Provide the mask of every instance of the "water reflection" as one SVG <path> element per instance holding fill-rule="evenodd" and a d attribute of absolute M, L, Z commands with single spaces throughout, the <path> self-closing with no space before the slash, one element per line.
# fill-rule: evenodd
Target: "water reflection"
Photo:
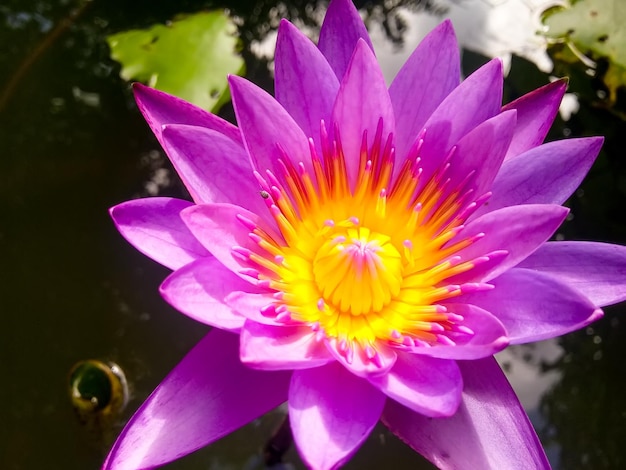
<path fill-rule="evenodd" d="M 9 469 L 61 468 L 72 469 L 99 468 L 108 439 L 93 443 L 74 415 L 66 391 L 67 371 L 79 360 L 92 357 L 118 362 L 126 371 L 133 390 L 127 414 L 136 407 L 207 330 L 174 311 L 157 296 L 158 286 L 168 272 L 129 247 L 112 227 L 107 208 L 130 198 L 159 194 L 186 198 L 186 193 L 134 106 L 127 85 L 117 77 L 118 66 L 109 60 L 104 35 L 168 20 L 178 13 L 213 6 L 228 6 L 240 18 L 249 78 L 271 89 L 270 58 L 256 58 L 249 46 L 262 41 L 285 15 L 310 27 L 314 37 L 325 3 L 298 1 L 280 6 L 268 1 L 215 3 L 189 0 L 169 2 L 107 0 L 93 3 L 29 65 L 0 111 L 0 137 L 3 167 L 0 173 L 0 256 L 3 266 L 0 283 L 5 334 L 0 344 L 1 399 L 0 460 Z M 587 331 L 577 332 L 555 341 L 511 350 L 500 358 L 511 365 L 512 381 L 548 445 L 553 461 L 561 468 L 626 468 L 626 397 L 623 392 L 626 374 L 623 306 L 609 309 L 607 317 Z M 571 87 L 581 95 L 581 109 L 569 122 L 557 122 L 551 136 L 605 134 L 608 138 L 602 156 L 570 204 L 575 217 L 562 228 L 566 239 L 595 239 L 625 243 L 626 235 L 623 208 L 626 204 L 626 161 L 623 157 L 623 122 L 596 105 L 597 85 L 573 69 Z M 5 85 L 28 56 L 83 3 L 78 1 L 6 0 L 0 7 L 0 84 Z M 173 468 L 254 468 L 267 440 L 284 417 L 280 409 L 206 449 L 169 466 Z M 404 60 L 399 44 L 418 40 L 409 18 L 398 2 L 363 3 L 382 61 L 394 66 Z M 381 427 L 376 429 L 347 468 L 432 468 Z M 512 72 L 506 84 L 508 100 L 547 82 L 547 76 L 525 61 L 513 57 Z M 466 72 L 480 64 L 480 56 L 465 54 Z M 292 448 L 284 459 L 296 468 L 302 468 Z"/>

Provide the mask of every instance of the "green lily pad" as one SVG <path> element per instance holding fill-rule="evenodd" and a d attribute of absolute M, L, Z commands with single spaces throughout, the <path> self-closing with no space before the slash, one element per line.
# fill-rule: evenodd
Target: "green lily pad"
<path fill-rule="evenodd" d="M 131 30 L 112 35 L 107 38 L 111 51 L 111 57 L 122 64 L 121 77 L 126 80 L 136 80 L 146 83 L 150 86 L 177 96 L 208 110 L 215 111 L 229 98 L 227 79 L 227 74 L 241 74 L 244 70 L 244 62 L 238 52 L 239 41 L 236 35 L 236 26 L 224 11 L 212 11 L 199 13 L 179 19 L 165 25 L 157 24 L 146 30 Z"/>
<path fill-rule="evenodd" d="M 573 50 L 581 53 L 595 60 L 603 58 L 608 60 L 609 66 L 603 78 L 605 83 L 611 94 L 611 101 L 615 100 L 617 89 L 626 85 L 626 30 L 623 26 L 626 22 L 626 0 L 578 0 L 569 7 L 561 9 L 552 9 L 545 13 L 544 23 L 548 28 L 546 36 L 557 41 L 563 41 L 570 44 Z"/>

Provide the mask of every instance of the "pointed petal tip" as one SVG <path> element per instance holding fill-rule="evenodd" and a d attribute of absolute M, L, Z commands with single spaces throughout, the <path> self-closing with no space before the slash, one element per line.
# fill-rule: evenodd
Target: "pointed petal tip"
<path fill-rule="evenodd" d="M 154 98 L 158 99 L 161 98 L 170 97 L 174 98 L 170 94 L 144 84 L 140 82 L 132 82 L 131 87 L 135 100 L 143 113 L 143 106 L 144 102 Z"/>
<path fill-rule="evenodd" d="M 233 74 L 228 74 L 227 80 L 232 93 L 234 87 L 240 89 L 247 86 L 254 86 L 254 84 L 243 77 Z M 235 100 L 235 96 L 233 96 L 232 99 Z"/>
<path fill-rule="evenodd" d="M 589 323 L 591 323 L 596 321 L 600 319 L 604 316 L 604 312 L 601 308 L 597 308 L 592 314 L 589 318 Z"/>
<path fill-rule="evenodd" d="M 146 89 L 150 89 L 151 88 L 147 86 L 140 82 L 134 82 L 130 85 L 132 90 L 135 95 L 143 93 L 147 91 Z"/>
<path fill-rule="evenodd" d="M 566 89 L 569 85 L 569 81 L 570 81 L 569 77 L 562 77 L 552 82 L 553 83 L 557 85 L 553 85 L 557 88 L 561 88 Z"/>
<path fill-rule="evenodd" d="M 286 30 L 294 30 L 294 29 L 300 32 L 300 30 L 288 20 L 284 18 L 282 18 L 279 23 L 278 32 L 278 37 L 285 33 Z"/>
<path fill-rule="evenodd" d="M 439 32 L 443 36 L 453 36 L 456 43 L 456 34 L 454 26 L 452 21 L 448 17 L 432 30 L 430 34 L 432 34 L 435 32 Z"/>

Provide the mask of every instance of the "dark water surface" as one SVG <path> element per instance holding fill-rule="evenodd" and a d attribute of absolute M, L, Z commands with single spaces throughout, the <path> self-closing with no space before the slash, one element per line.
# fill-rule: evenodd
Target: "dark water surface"
<path fill-rule="evenodd" d="M 252 40 L 263 38 L 284 13 L 314 27 L 321 17 L 303 0 L 275 10 L 272 2 L 214 4 L 198 1 L 96 0 L 87 4 L 68 0 L 4 0 L 0 5 L 0 98 L 0 309 L 3 321 L 0 350 L 0 469 L 97 469 L 122 423 L 166 374 L 203 335 L 207 328 L 174 311 L 159 297 L 157 288 L 168 272 L 139 253 L 118 236 L 106 209 L 124 200 L 152 195 L 188 197 L 135 107 L 127 84 L 118 78 L 119 67 L 109 59 L 104 35 L 171 19 L 177 13 L 227 6 L 243 19 L 241 31 L 249 79 L 271 88 L 267 61 L 253 57 L 248 48 Z M 606 317 L 591 327 L 549 343 L 513 349 L 503 360 L 512 371 L 512 379 L 542 436 L 556 469 L 626 469 L 626 322 L 623 305 L 607 309 Z M 605 150 L 571 203 L 573 218 L 564 224 L 560 237 L 626 243 L 626 158 L 624 151 L 625 122 L 590 101 L 583 103 L 580 113 L 567 123 L 557 122 L 551 136 L 607 134 Z M 116 361 L 125 370 L 132 388 L 131 402 L 118 425 L 100 427 L 81 424 L 70 403 L 67 387 L 69 370 L 75 362 L 91 358 Z M 259 469 L 259 451 L 282 418 L 280 409 L 217 443 L 168 467 L 174 469 Z M 346 468 L 430 468 L 422 459 L 380 427 Z M 547 77 L 522 60 L 516 60 L 507 87 L 508 100 L 548 81 Z M 372 21 L 381 21 L 396 42 L 402 35 L 388 2 L 387 10 L 373 9 Z M 581 74 L 572 78 L 572 87 L 592 98 L 598 85 Z M 285 459 L 293 466 L 302 468 L 292 448 Z M 481 58 L 466 54 L 466 64 L 471 70 Z"/>

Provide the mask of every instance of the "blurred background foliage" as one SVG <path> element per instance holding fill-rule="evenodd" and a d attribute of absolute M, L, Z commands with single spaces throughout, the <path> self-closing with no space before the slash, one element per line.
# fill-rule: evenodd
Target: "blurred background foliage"
<path fill-rule="evenodd" d="M 111 58 L 121 63 L 122 67 L 120 75 L 123 79 L 143 82 L 152 87 L 179 97 L 210 111 L 217 111 L 229 99 L 227 74 L 241 74 L 244 70 L 244 61 L 238 53 L 237 27 L 225 11 L 215 10 L 177 18 L 165 25 L 157 24 L 147 29 L 125 31 L 106 37 L 111 51 Z"/>
<path fill-rule="evenodd" d="M 626 3 L 621 0 L 578 0 L 565 7 L 560 6 L 549 9 L 544 15 L 544 23 L 548 28 L 546 35 L 553 43 L 551 54 L 558 66 L 563 66 L 581 64 L 587 67 L 588 71 L 604 84 L 603 93 L 598 96 L 609 109 L 617 105 L 618 93 L 623 93 L 623 88 L 626 84 L 626 31 L 623 27 L 626 21 Z M 624 118 L 623 110 L 616 109 Z M 623 107 L 623 102 L 619 104 Z"/>
<path fill-rule="evenodd" d="M 0 421 L 0 461 L 5 469 L 63 468 L 72 469 L 99 468 L 112 439 L 135 408 L 208 329 L 171 310 L 158 296 L 158 286 L 168 272 L 129 247 L 114 229 L 106 211 L 114 204 L 128 199 L 155 195 L 189 197 L 134 105 L 127 79 L 154 80 L 154 72 L 199 75 L 195 90 L 222 91 L 224 70 L 245 73 L 246 77 L 272 92 L 272 57 L 258 52 L 260 44 L 274 33 L 282 17 L 293 20 L 315 39 L 327 5 L 326 1 L 167 0 L 4 0 L 0 6 L 0 131 L 2 170 L 0 174 L 0 294 L 4 332 L 0 347 Z M 603 151 L 579 190 L 568 202 L 573 212 L 556 237 L 626 243 L 626 174 L 623 84 L 623 2 L 619 0 L 578 0 L 571 9 L 545 15 L 555 69 L 549 75 L 522 58 L 514 57 L 505 85 L 505 102 L 547 83 L 552 76 L 570 76 L 570 91 L 576 94 L 580 108 L 567 122 L 558 117 L 548 139 L 589 135 L 606 135 Z M 515 353 L 540 374 L 557 373 L 559 380 L 543 394 L 538 409 L 529 409 L 556 469 L 613 469 L 626 467 L 626 365 L 626 342 L 622 306 L 607 308 L 607 318 L 558 340 L 558 358 L 543 358 L 533 346 L 518 346 Z M 130 404 L 119 420 L 105 429 L 85 425 L 72 409 L 67 377 L 76 362 L 93 358 L 115 362 L 125 370 L 130 389 Z M 211 58 L 195 59 L 196 70 L 180 66 L 177 60 L 150 57 L 144 47 L 131 43 L 140 56 L 123 44 L 124 34 L 171 34 L 173 24 L 202 18 L 220 22 L 220 31 L 236 26 L 237 36 L 227 35 L 229 43 L 217 49 L 230 58 L 227 67 L 206 78 Z M 282 420 L 280 409 L 210 447 L 167 467 L 172 468 L 261 469 L 260 449 Z M 356 1 L 369 27 L 381 29 L 386 42 L 401 50 L 412 23 L 405 12 L 425 11 L 442 16 L 449 5 L 470 0 Z M 377 429 L 347 468 L 432 468 L 382 428 Z M 464 50 L 463 69 L 466 75 L 488 59 Z M 219 113 L 233 121 L 232 108 L 226 103 Z M 292 448 L 285 459 L 301 469 Z M 172 44 L 186 44 L 181 40 L 158 36 Z M 142 67 L 127 71 L 133 60 Z M 146 68 L 150 61 L 158 63 L 155 69 Z M 172 82 L 183 84 L 179 75 Z"/>

